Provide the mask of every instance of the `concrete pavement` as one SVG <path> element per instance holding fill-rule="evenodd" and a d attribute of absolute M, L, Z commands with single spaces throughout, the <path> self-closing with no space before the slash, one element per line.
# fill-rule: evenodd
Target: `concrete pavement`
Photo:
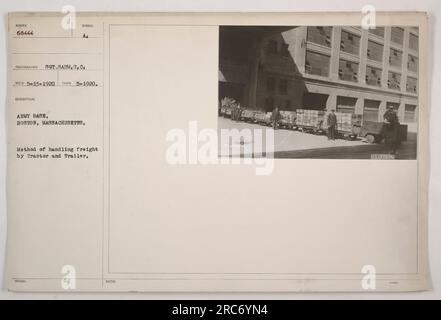
<path fill-rule="evenodd" d="M 318 135 L 310 134 L 298 131 L 283 129 L 279 129 L 274 132 L 274 158 L 311 158 L 334 159 L 371 159 L 372 155 L 379 154 L 389 154 L 388 147 L 384 144 L 369 144 L 360 139 L 352 141 L 342 139 L 328 140 L 326 135 Z M 408 134 L 408 141 L 402 143 L 398 150 L 396 159 L 416 159 L 416 134 Z M 261 125 L 243 122 L 237 122 L 227 118 L 218 117 L 218 130 L 223 129 L 236 129 L 240 130 L 245 128 L 252 129 L 261 129 L 266 130 L 270 128 Z M 253 141 L 245 141 L 245 143 L 250 143 Z"/>

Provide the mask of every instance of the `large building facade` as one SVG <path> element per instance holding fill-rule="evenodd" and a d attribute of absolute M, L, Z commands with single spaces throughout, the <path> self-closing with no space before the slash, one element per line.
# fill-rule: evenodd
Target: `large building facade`
<path fill-rule="evenodd" d="M 410 27 L 378 27 L 372 30 L 365 30 L 359 27 L 300 26 L 302 27 L 221 27 L 220 34 L 219 79 L 219 99 L 228 96 L 237 100 L 246 108 L 270 111 L 277 105 L 283 110 L 309 109 L 328 110 L 360 114 L 367 120 L 382 121 L 382 117 L 387 107 L 392 106 L 396 109 L 401 122 L 409 124 L 409 130 L 416 130 L 418 107 L 418 29 Z"/>

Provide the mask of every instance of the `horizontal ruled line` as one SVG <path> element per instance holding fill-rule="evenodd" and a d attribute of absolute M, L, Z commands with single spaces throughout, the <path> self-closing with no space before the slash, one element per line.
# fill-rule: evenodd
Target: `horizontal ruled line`
<path fill-rule="evenodd" d="M 80 69 L 76 70 L 70 69 L 36 69 L 32 68 L 26 69 L 22 68 L 16 69 L 14 67 L 13 71 L 103 71 L 103 69 Z"/>
<path fill-rule="evenodd" d="M 34 55 L 41 54 L 51 54 L 55 55 L 60 54 L 60 55 L 64 54 L 71 55 L 102 55 L 102 52 L 97 53 L 95 52 L 73 52 L 75 53 L 69 52 L 29 52 L 12 52 L 12 54 L 17 55 L 24 54 L 29 55 L 36 54 Z"/>
<path fill-rule="evenodd" d="M 85 37 L 79 36 L 81 37 L 72 37 L 68 36 L 64 37 L 60 36 L 61 37 L 51 36 L 53 37 L 47 36 L 48 37 L 42 36 L 14 36 L 11 38 L 18 39 L 103 39 L 103 37 L 95 37 L 91 36 Z"/>

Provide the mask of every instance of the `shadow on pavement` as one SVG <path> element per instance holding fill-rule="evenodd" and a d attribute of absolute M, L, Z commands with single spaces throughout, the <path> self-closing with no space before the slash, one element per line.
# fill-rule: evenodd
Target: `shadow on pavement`
<path fill-rule="evenodd" d="M 278 159 L 297 158 L 329 159 L 371 159 L 373 154 L 389 154 L 389 150 L 387 146 L 383 144 L 365 144 L 367 145 L 355 146 L 331 147 L 324 148 L 289 151 L 274 152 L 274 158 Z M 397 151 L 396 159 L 416 159 L 416 142 L 406 142 L 401 144 Z"/>

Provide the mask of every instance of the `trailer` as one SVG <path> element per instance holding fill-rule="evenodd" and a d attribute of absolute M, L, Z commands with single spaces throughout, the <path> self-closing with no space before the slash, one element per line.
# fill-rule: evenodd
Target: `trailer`
<path fill-rule="evenodd" d="M 323 132 L 322 124 L 323 124 L 325 112 L 321 110 L 297 109 L 296 112 L 296 117 L 295 126 L 301 131 L 315 134 L 319 134 Z"/>
<path fill-rule="evenodd" d="M 255 122 L 262 125 L 269 126 L 271 125 L 271 118 L 272 112 L 268 112 L 266 113 L 262 111 L 257 111 L 254 116 Z"/>
<path fill-rule="evenodd" d="M 280 118 L 278 122 L 279 127 L 289 129 L 294 129 L 296 126 L 296 112 L 294 111 L 280 111 Z"/>
<path fill-rule="evenodd" d="M 242 111 L 241 115 L 240 120 L 246 122 L 255 123 L 256 121 L 255 115 L 259 112 L 254 110 L 248 110 L 246 109 Z"/>
<path fill-rule="evenodd" d="M 359 136 L 365 138 L 366 142 L 373 144 L 374 143 L 381 143 L 384 139 L 383 130 L 384 122 L 368 121 L 363 121 L 360 131 Z M 404 124 L 399 124 L 397 133 L 398 143 L 402 142 L 407 141 L 408 126 Z"/>
<path fill-rule="evenodd" d="M 335 112 L 337 120 L 337 125 L 336 132 L 338 136 L 343 138 L 352 140 L 356 139 L 359 135 L 361 130 L 362 122 L 362 115 L 359 114 Z M 328 128 L 327 120 L 329 112 L 325 114 L 321 129 L 324 134 Z"/>

